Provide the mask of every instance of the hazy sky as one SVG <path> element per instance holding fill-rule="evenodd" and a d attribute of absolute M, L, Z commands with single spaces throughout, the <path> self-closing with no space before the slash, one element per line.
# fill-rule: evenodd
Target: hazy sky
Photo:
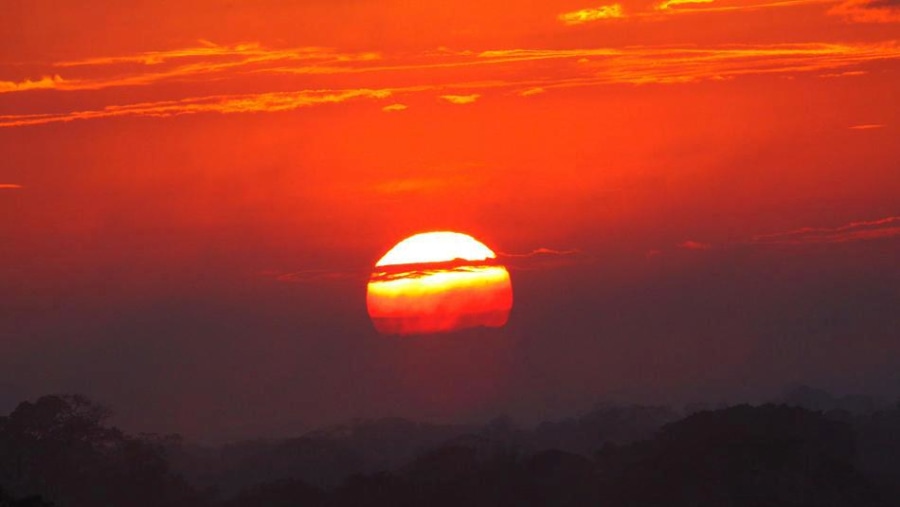
<path fill-rule="evenodd" d="M 7 0 L 0 3 L 0 413 L 22 400 L 53 392 L 80 392 L 112 405 L 126 430 L 179 431 L 191 436 L 280 434 L 355 417 L 403 416 L 440 421 L 476 420 L 504 412 L 526 419 L 567 415 L 601 400 L 681 402 L 766 396 L 793 382 L 892 397 L 900 395 L 900 6 L 896 0 L 737 0 L 601 3 L 544 0 L 431 2 L 326 0 L 76 2 L 72 0 Z M 413 233 L 448 229 L 472 234 L 499 253 L 511 272 L 515 303 L 506 328 L 426 337 L 381 337 L 366 315 L 365 287 L 372 266 L 392 245 Z"/>

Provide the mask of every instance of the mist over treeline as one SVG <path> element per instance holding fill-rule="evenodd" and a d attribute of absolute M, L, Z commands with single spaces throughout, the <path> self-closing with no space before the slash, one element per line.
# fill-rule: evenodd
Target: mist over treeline
<path fill-rule="evenodd" d="M 483 424 L 430 424 L 401 419 L 356 420 L 311 431 L 295 438 L 246 440 L 215 446 L 190 442 L 177 435 L 128 434 L 108 424 L 112 411 L 82 395 L 51 395 L 20 403 L 11 413 L 0 418 L 0 507 L 169 506 L 173 507 L 404 506 L 582 506 L 900 506 L 900 403 L 888 404 L 866 396 L 837 396 L 801 385 L 764 405 L 695 405 L 679 409 L 662 406 L 602 404 L 578 416 L 557 419 L 526 428 L 504 415 Z"/>

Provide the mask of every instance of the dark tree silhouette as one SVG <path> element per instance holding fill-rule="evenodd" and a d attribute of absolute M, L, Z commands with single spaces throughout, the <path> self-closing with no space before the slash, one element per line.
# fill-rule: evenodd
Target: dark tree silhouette
<path fill-rule="evenodd" d="M 828 419 L 820 413 L 794 407 L 768 405 L 756 408 L 744 405 L 713 412 L 701 412 L 665 427 L 655 439 L 622 448 L 608 448 L 598 453 L 597 460 L 607 480 L 607 489 L 616 505 L 635 506 L 655 505 L 684 506 L 864 506 L 872 503 L 875 494 L 854 466 L 853 436 L 849 425 Z"/>
<path fill-rule="evenodd" d="M 0 507 L 54 507 L 51 503 L 44 501 L 41 496 L 32 496 L 16 499 L 10 496 L 0 487 Z"/>
<path fill-rule="evenodd" d="M 666 408 L 604 406 L 583 417 L 528 430 L 516 427 L 508 417 L 497 418 L 483 427 L 440 427 L 400 420 L 357 421 L 281 441 L 256 441 L 203 450 L 205 458 L 191 462 L 192 448 L 176 437 L 130 436 L 108 425 L 109 410 L 79 395 L 46 396 L 20 405 L 8 416 L 0 418 L 0 507 L 420 507 L 482 506 L 551 507 L 611 506 L 622 507 L 839 507 L 893 507 L 900 504 L 900 407 L 876 410 L 852 397 L 829 398 L 816 391 L 815 400 L 851 400 L 843 405 L 828 404 L 825 412 L 783 405 L 739 406 L 696 413 L 659 427 L 675 416 Z M 218 497 L 198 490 L 169 471 L 170 455 L 184 466 L 222 461 L 213 483 L 199 484 L 200 489 L 229 480 L 232 488 Z M 594 444 L 596 450 L 588 453 L 550 448 L 548 441 L 577 449 Z M 429 441 L 427 449 L 413 452 Z"/>
<path fill-rule="evenodd" d="M 296 480 L 284 480 L 261 484 L 248 488 L 241 492 L 234 498 L 225 503 L 225 507 L 294 507 L 298 506 L 311 507 L 324 505 L 325 495 L 321 489 L 309 485 L 302 481 Z"/>
<path fill-rule="evenodd" d="M 187 486 L 170 475 L 162 444 L 149 438 L 137 438 L 126 435 L 118 429 L 104 425 L 110 415 L 110 410 L 79 395 L 51 395 L 42 397 L 33 403 L 24 401 L 9 416 L 0 418 L 0 481 L 15 496 L 40 495 L 60 507 L 72 507 L 106 505 L 142 507 L 173 505 L 189 495 Z"/>

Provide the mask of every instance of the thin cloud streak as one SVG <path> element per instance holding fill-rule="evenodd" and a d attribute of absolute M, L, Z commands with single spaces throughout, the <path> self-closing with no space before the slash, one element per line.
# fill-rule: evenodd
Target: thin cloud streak
<path fill-rule="evenodd" d="M 497 259 L 502 262 L 504 266 L 513 271 L 531 271 L 551 269 L 574 265 L 589 262 L 591 258 L 579 249 L 556 249 L 541 247 L 529 252 L 519 253 L 497 252 Z"/>
<path fill-rule="evenodd" d="M 382 111 L 387 112 L 397 112 L 406 110 L 408 108 L 405 104 L 396 103 L 384 107 L 383 106 Z"/>
<path fill-rule="evenodd" d="M 397 75 L 395 87 L 374 89 L 364 86 L 332 90 L 307 90 L 207 96 L 197 95 L 163 101 L 127 104 L 110 104 L 98 109 L 51 113 L 36 112 L 0 116 L 0 128 L 122 116 L 171 116 L 209 112 L 229 113 L 286 111 L 319 104 L 336 103 L 359 97 L 384 98 L 393 93 L 413 93 L 437 90 L 445 91 L 441 99 L 454 104 L 472 104 L 487 89 L 508 89 L 511 94 L 525 97 L 558 88 L 592 87 L 616 84 L 663 84 L 732 79 L 748 75 L 813 73 L 847 77 L 864 71 L 858 67 L 874 62 L 900 60 L 900 46 L 895 40 L 880 43 L 854 44 L 818 43 L 720 46 L 711 48 L 642 46 L 618 48 L 489 50 L 478 53 L 448 51 L 419 57 L 418 63 L 384 64 L 391 60 L 348 57 L 346 70 L 356 72 L 369 66 L 372 72 L 460 68 L 478 66 L 484 69 L 485 79 L 475 82 L 454 80 L 451 74 L 441 85 L 421 72 Z M 194 63 L 144 75 L 136 74 L 122 78 L 77 82 L 54 78 L 42 85 L 1 82 L 3 89 L 53 87 L 57 90 L 90 89 L 103 83 L 150 85 L 175 76 L 188 80 L 199 73 L 218 69 L 226 81 L 236 65 L 246 65 L 246 59 L 239 62 Z M 306 67 L 302 65 L 285 71 L 280 60 L 277 67 L 259 67 L 252 71 L 291 75 Z M 537 80 L 528 72 L 534 62 L 544 62 L 555 69 Z M 400 108 L 388 105 L 386 111 L 396 111 Z M 503 75 L 503 79 L 490 80 L 492 75 Z M 445 93 L 453 90 L 469 93 Z"/>
<path fill-rule="evenodd" d="M 355 89 L 351 90 L 307 90 L 296 92 L 285 92 L 224 96 L 198 97 L 172 101 L 163 101 L 111 106 L 98 110 L 89 110 L 60 114 L 8 115 L 0 115 L 0 127 L 12 127 L 104 118 L 141 116 L 162 118 L 189 114 L 208 113 L 232 114 L 236 113 L 289 111 L 316 105 L 339 103 L 355 99 L 383 99 L 392 96 L 392 90 L 382 89 Z"/>
<path fill-rule="evenodd" d="M 712 244 L 689 240 L 679 243 L 676 247 L 681 250 L 696 251 L 717 250 L 741 247 L 794 247 L 843 244 L 856 242 L 900 238 L 900 216 L 893 216 L 872 220 L 857 221 L 834 227 L 805 227 L 774 233 L 756 235 L 744 240 L 737 241 L 730 243 Z M 646 255 L 648 259 L 662 254 L 662 250 L 650 250 Z"/>
<path fill-rule="evenodd" d="M 628 67 L 635 64 L 643 75 L 657 66 L 664 71 L 677 65 L 728 62 L 745 67 L 755 59 L 788 61 L 792 58 L 808 61 L 816 68 L 829 69 L 881 58 L 895 58 L 899 56 L 896 41 L 888 41 L 881 44 L 838 44 L 818 43 L 747 46 L 724 46 L 707 48 L 639 47 L 611 48 L 486 50 L 479 53 L 446 51 L 438 55 L 422 55 L 410 63 L 387 59 L 376 53 L 340 53 L 320 48 L 303 48 L 272 50 L 253 44 L 142 53 L 134 56 L 92 58 L 55 64 L 64 67 L 91 66 L 101 70 L 116 63 L 142 62 L 152 71 L 127 73 L 97 78 L 68 77 L 57 73 L 37 80 L 0 81 L 0 93 L 20 92 L 37 89 L 74 90 L 96 90 L 120 86 L 144 86 L 175 79 L 202 78 L 210 74 L 244 71 L 291 75 L 334 74 L 369 72 L 395 72 L 409 70 L 448 69 L 459 67 L 488 66 L 538 61 L 576 59 L 601 60 L 613 70 L 619 69 L 620 74 L 628 75 Z M 190 56 L 207 56 L 213 59 L 158 69 L 160 64 Z M 218 61 L 220 57 L 236 57 L 236 60 Z M 290 61 L 300 65 L 285 66 Z M 302 63 L 316 61 L 312 66 Z"/>
<path fill-rule="evenodd" d="M 858 241 L 900 237 L 900 216 L 893 216 L 874 220 L 853 222 L 840 226 L 830 228 L 824 227 L 806 227 L 783 232 L 756 236 L 746 243 L 760 245 L 796 245 L 844 243 Z"/>
<path fill-rule="evenodd" d="M 103 66 L 129 64 L 158 65 L 179 59 L 198 58 L 210 59 L 232 57 L 266 60 L 328 60 L 337 61 L 372 60 L 380 58 L 377 52 L 369 52 L 350 54 L 341 54 L 330 48 L 316 46 L 281 49 L 269 49 L 257 42 L 252 42 L 229 45 L 220 45 L 207 41 L 200 41 L 201 46 L 159 51 L 150 51 L 129 55 L 94 57 L 53 63 L 53 66 L 67 68 L 93 66 Z"/>
<path fill-rule="evenodd" d="M 844 77 L 861 76 L 869 73 L 865 71 L 844 71 L 846 72 L 830 73 L 822 74 L 818 77 L 827 78 L 835 78 Z"/>
<path fill-rule="evenodd" d="M 479 94 L 470 94 L 466 95 L 444 95 L 440 96 L 440 98 L 452 104 L 462 105 L 475 103 L 474 102 L 481 97 Z"/>
<path fill-rule="evenodd" d="M 487 51 L 479 54 L 479 58 L 486 58 L 499 62 L 526 62 L 563 59 L 588 59 L 582 64 L 595 71 L 594 78 L 617 82 L 665 82 L 673 77 L 694 80 L 720 75 L 738 75 L 777 72 L 804 72 L 839 68 L 880 60 L 900 59 L 900 47 L 895 40 L 878 44 L 845 44 L 813 43 L 758 45 L 733 45 L 710 48 L 632 47 L 621 49 L 604 48 L 579 50 L 538 50 L 520 49 Z"/>
<path fill-rule="evenodd" d="M 655 8 L 657 10 L 668 10 L 674 7 L 677 8 L 685 6 L 693 6 L 697 4 L 710 4 L 714 2 L 714 0 L 666 0 L 656 5 Z"/>
<path fill-rule="evenodd" d="M 836 0 L 786 0 L 771 2 L 749 3 L 738 5 L 716 5 L 713 0 L 676 0 L 658 4 L 656 12 L 640 13 L 640 17 L 656 17 L 674 15 L 709 13 L 736 12 L 753 11 L 765 9 L 794 7 L 815 4 L 831 4 Z"/>
<path fill-rule="evenodd" d="M 647 10 L 630 13 L 626 13 L 620 4 L 605 5 L 594 8 L 589 8 L 563 13 L 557 16 L 558 21 L 568 26 L 572 26 L 608 20 L 618 20 L 627 19 L 632 20 L 659 21 L 669 16 L 691 14 L 752 11 L 764 9 L 793 7 L 814 4 L 833 4 L 837 0 L 785 0 L 770 2 L 744 3 L 739 5 L 716 5 L 714 0 L 665 0 L 652 6 L 651 10 Z M 850 0 L 850 2 L 865 2 L 871 0 Z"/>
<path fill-rule="evenodd" d="M 528 97 L 538 95 L 544 93 L 546 90 L 540 87 L 533 87 L 518 91 L 517 94 L 522 97 Z"/>
<path fill-rule="evenodd" d="M 25 188 L 21 185 L 17 184 L 4 183 L 0 183 L 0 190 L 12 190 Z"/>
<path fill-rule="evenodd" d="M 65 91 L 99 90 L 116 87 L 153 85 L 161 82 L 194 78 L 200 79 L 215 74 L 256 69 L 277 64 L 294 63 L 294 72 L 314 74 L 340 73 L 345 71 L 339 66 L 352 66 L 359 63 L 379 60 L 381 56 L 375 52 L 352 53 L 340 53 L 328 48 L 312 47 L 281 49 L 267 49 L 256 42 L 229 46 L 214 45 L 173 50 L 145 52 L 133 55 L 87 58 L 50 64 L 58 72 L 35 80 L 25 79 L 21 81 L 0 81 L 0 93 L 22 92 L 38 89 L 49 89 Z M 96 78 L 62 76 L 59 72 L 76 71 L 82 69 L 110 72 L 108 76 Z M 150 69 L 144 71 L 129 68 L 128 72 L 117 70 L 117 67 L 125 67 L 138 64 Z M 192 62 L 166 67 L 171 63 L 186 60 L 198 60 Z"/>
<path fill-rule="evenodd" d="M 563 250 L 541 247 L 529 252 L 523 253 L 515 253 L 497 252 L 498 257 L 503 258 L 528 258 L 540 256 L 550 256 L 555 255 L 560 256 L 575 255 L 583 253 L 578 249 L 569 249 Z"/>

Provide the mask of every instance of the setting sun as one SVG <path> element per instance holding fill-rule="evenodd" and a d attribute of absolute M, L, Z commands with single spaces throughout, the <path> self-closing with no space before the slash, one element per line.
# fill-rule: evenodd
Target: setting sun
<path fill-rule="evenodd" d="M 509 274 L 504 266 L 496 265 L 496 254 L 482 243 L 467 235 L 454 232 L 431 232 L 414 235 L 398 243 L 379 260 L 368 284 L 367 303 L 369 314 L 377 330 L 383 334 L 398 334 L 402 335 L 445 332 L 474 327 L 501 327 L 506 323 L 512 304 L 512 292 Z"/>
<path fill-rule="evenodd" d="M 458 259 L 469 261 L 482 261 L 495 258 L 495 253 L 483 244 L 470 236 L 460 233 L 443 231 L 417 234 L 402 241 L 392 248 L 376 263 L 376 267 L 411 264 L 452 261 Z"/>

